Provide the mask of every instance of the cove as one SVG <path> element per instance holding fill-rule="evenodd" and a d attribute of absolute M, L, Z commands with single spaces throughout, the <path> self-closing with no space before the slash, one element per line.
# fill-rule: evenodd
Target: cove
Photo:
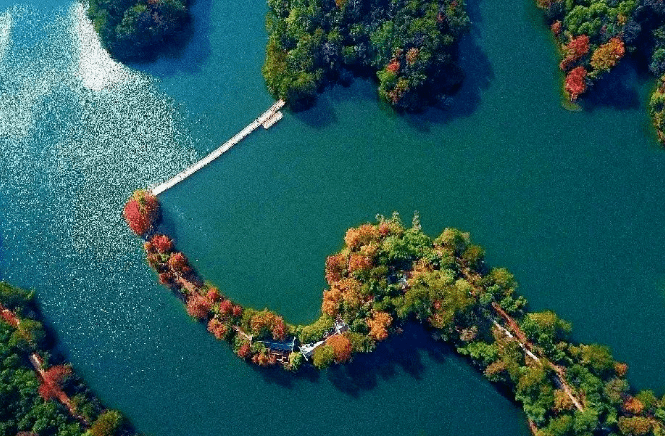
<path fill-rule="evenodd" d="M 445 226 L 464 228 L 488 251 L 491 264 L 509 267 L 521 283 L 520 290 L 536 309 L 551 308 L 574 324 L 577 340 L 609 344 L 618 359 L 629 363 L 632 385 L 665 391 L 663 343 L 659 330 L 665 307 L 660 289 L 663 278 L 663 173 L 665 158 L 652 137 L 643 103 L 651 86 L 626 67 L 624 71 L 637 85 L 621 97 L 574 114 L 561 109 L 554 48 L 534 6 L 528 1 L 495 2 L 484 0 L 470 4 L 474 27 L 462 44 L 467 81 L 447 112 L 429 112 L 420 116 L 396 117 L 377 104 L 373 85 L 362 82 L 325 92 L 311 111 L 284 119 L 268 133 L 251 138 L 210 167 L 160 198 L 179 245 L 203 275 L 220 285 L 229 296 L 248 305 L 274 309 L 297 323 L 315 319 L 323 286 L 324 256 L 337 250 L 345 229 L 396 209 L 406 216 L 419 209 L 425 231 L 435 235 Z M 21 165 L 2 169 L 0 275 L 15 284 L 37 289 L 46 317 L 59 334 L 65 353 L 107 405 L 125 411 L 139 431 L 156 434 L 254 434 L 265 431 L 267 421 L 275 434 L 315 430 L 323 434 L 528 434 L 521 412 L 457 357 L 431 354 L 427 337 L 407 337 L 408 346 L 386 344 L 385 354 L 405 355 L 368 362 L 378 375 L 354 382 L 346 373 L 328 372 L 316 379 L 299 379 L 288 385 L 248 368 L 186 316 L 180 304 L 159 286 L 118 212 L 132 189 L 168 178 L 194 160 L 234 134 L 271 103 L 260 74 L 265 44 L 263 1 L 217 2 L 198 0 L 194 4 L 196 31 L 183 57 L 136 67 L 156 78 L 132 90 L 95 97 L 64 86 L 53 88 L 40 105 L 23 99 L 21 114 L 38 114 L 28 136 L 1 136 L 4 162 L 20 158 Z M 26 2 L 24 20 L 15 14 L 12 40 L 16 55 L 33 43 L 19 43 L 21 37 L 57 41 L 66 30 L 35 30 L 54 15 L 67 18 L 70 2 Z M 123 113 L 145 119 L 143 131 L 125 128 L 116 136 Z M 4 94 L 9 71 L 21 59 L 5 56 L 2 61 Z M 157 120 L 134 93 L 162 108 Z M 130 153 L 146 142 L 148 132 L 151 146 L 139 160 Z M 351 369 L 358 379 L 366 372 L 360 362 Z M 109 150 L 102 163 L 87 156 Z M 64 60 L 65 47 L 47 59 Z M 22 68 L 38 64 L 37 52 Z M 413 360 L 413 343 L 424 344 Z M 90 198 L 95 198 L 97 214 L 91 213 Z"/>

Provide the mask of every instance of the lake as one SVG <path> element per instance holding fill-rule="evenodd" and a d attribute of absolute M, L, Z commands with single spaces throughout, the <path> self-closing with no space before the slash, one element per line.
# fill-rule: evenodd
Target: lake
<path fill-rule="evenodd" d="M 575 340 L 608 344 L 617 358 L 630 364 L 629 380 L 636 386 L 665 394 L 665 338 L 659 331 L 665 315 L 665 208 L 662 204 L 665 152 L 657 145 L 644 105 L 654 83 L 626 62 L 596 88 L 579 113 L 562 108 L 556 49 L 538 11 L 529 0 L 475 0 L 468 6 L 474 25 L 460 47 L 467 81 L 446 109 L 399 117 L 377 101 L 374 83 L 363 81 L 327 90 L 309 112 L 290 114 L 268 131 L 259 130 L 214 163 L 162 195 L 164 226 L 202 275 L 239 303 L 276 310 L 292 323 L 307 323 L 319 316 L 325 257 L 341 248 L 345 229 L 397 210 L 407 224 L 417 209 L 425 231 L 434 236 L 450 225 L 469 232 L 487 251 L 488 263 L 511 269 L 534 310 L 551 309 L 573 323 Z M 413 328 L 345 367 L 293 376 L 249 367 L 187 316 L 180 302 L 159 284 L 144 260 L 140 241 L 131 235 L 121 216 L 122 205 L 132 190 L 165 180 L 231 137 L 272 104 L 260 73 L 266 41 L 264 0 L 228 1 L 196 0 L 193 5 L 194 24 L 187 45 L 172 56 L 128 68 L 106 62 L 99 76 L 93 67 L 101 55 L 89 46 L 72 1 L 0 2 L 0 278 L 36 290 L 48 321 L 58 336 L 62 351 L 106 403 L 125 412 L 141 432 L 157 435 L 277 434 L 488 435 L 529 435 L 523 412 L 452 351 L 432 341 L 422 329 Z"/>

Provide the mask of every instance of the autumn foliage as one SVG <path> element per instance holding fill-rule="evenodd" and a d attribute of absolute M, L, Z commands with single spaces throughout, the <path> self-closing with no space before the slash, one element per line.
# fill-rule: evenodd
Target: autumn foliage
<path fill-rule="evenodd" d="M 368 270 L 372 268 L 372 259 L 368 256 L 357 254 L 352 254 L 349 259 L 349 264 L 348 269 L 350 273 L 358 271 L 364 271 Z"/>
<path fill-rule="evenodd" d="M 637 415 L 641 414 L 644 410 L 644 404 L 640 400 L 636 398 L 631 396 L 624 401 L 623 405 L 623 409 L 628 413 L 632 414 Z"/>
<path fill-rule="evenodd" d="M 339 309 L 339 305 L 342 300 L 342 296 L 341 292 L 337 289 L 331 289 L 323 292 L 322 312 L 328 315 L 332 316 L 336 316 Z"/>
<path fill-rule="evenodd" d="M 218 339 L 224 339 L 229 331 L 228 327 L 224 324 L 217 318 L 212 318 L 208 323 L 207 330 L 212 334 Z"/>
<path fill-rule="evenodd" d="M 614 37 L 604 44 L 598 47 L 594 52 L 591 58 L 591 66 L 596 70 L 601 70 L 606 71 L 615 66 L 625 53 L 625 48 L 624 43 L 619 37 Z"/>
<path fill-rule="evenodd" d="M 190 295 L 187 300 L 187 313 L 191 316 L 198 319 L 205 319 L 208 315 L 212 306 L 212 302 L 205 297 L 195 292 Z"/>
<path fill-rule="evenodd" d="M 56 365 L 44 371 L 42 377 L 42 382 L 38 390 L 39 394 L 44 400 L 48 400 L 52 398 L 58 398 L 64 395 L 61 386 L 61 384 L 65 378 L 71 374 L 71 369 L 69 366 L 61 365 Z"/>
<path fill-rule="evenodd" d="M 241 346 L 239 347 L 237 351 L 237 355 L 243 359 L 249 357 L 251 354 L 251 350 L 250 343 L 248 342 L 243 342 Z"/>
<path fill-rule="evenodd" d="M 230 300 L 226 299 L 222 300 L 219 304 L 219 313 L 223 316 L 228 316 L 232 314 L 233 310 L 233 304 Z"/>
<path fill-rule="evenodd" d="M 269 332 L 274 340 L 284 340 L 286 333 L 286 326 L 282 317 L 276 315 L 268 310 L 259 312 L 252 316 L 250 323 L 251 332 L 256 335 L 260 335 Z"/>
<path fill-rule="evenodd" d="M 628 365 L 625 363 L 617 362 L 614 367 L 616 375 L 619 377 L 625 377 L 627 373 L 628 369 Z"/>
<path fill-rule="evenodd" d="M 356 228 L 350 228 L 346 233 L 344 239 L 347 246 L 352 250 L 358 249 L 362 245 L 366 245 L 373 241 L 377 241 L 380 236 L 379 230 L 377 227 L 370 224 L 364 224 Z"/>
<path fill-rule="evenodd" d="M 168 253 L 172 251 L 173 247 L 173 242 L 168 236 L 164 235 L 154 235 L 150 241 L 151 247 L 155 250 L 160 253 Z"/>
<path fill-rule="evenodd" d="M 326 345 L 330 346 L 334 350 L 335 356 L 335 363 L 339 363 L 338 364 L 346 362 L 351 358 L 352 352 L 352 344 L 346 336 L 340 334 L 336 334 L 329 337 L 326 341 Z"/>
<path fill-rule="evenodd" d="M 192 271 L 187 259 L 182 252 L 177 252 L 172 254 L 169 258 L 167 263 L 169 267 L 175 274 L 182 275 L 187 274 Z"/>
<path fill-rule="evenodd" d="M 587 87 L 585 80 L 585 76 L 588 74 L 585 68 L 581 66 L 575 68 L 568 73 L 566 77 L 565 84 L 565 90 L 568 94 L 572 102 L 577 99 L 579 95 L 583 94 L 586 91 Z"/>
<path fill-rule="evenodd" d="M 369 335 L 376 340 L 379 341 L 386 339 L 388 336 L 388 332 L 387 328 L 392 322 L 392 317 L 386 312 L 377 311 L 372 314 L 371 318 L 366 319 L 367 324 L 370 329 Z"/>
<path fill-rule="evenodd" d="M 220 292 L 217 288 L 213 287 L 207 290 L 206 296 L 210 301 L 215 302 L 219 301 L 221 298 L 221 294 Z"/>
<path fill-rule="evenodd" d="M 156 197 L 144 190 L 137 190 L 124 206 L 123 215 L 131 230 L 138 235 L 142 236 L 149 232 L 156 222 L 159 215 L 159 204 Z"/>
<path fill-rule="evenodd" d="M 396 73 L 399 71 L 400 67 L 400 63 L 398 59 L 393 58 L 390 63 L 386 66 L 386 70 L 392 73 Z"/>
<path fill-rule="evenodd" d="M 571 64 L 580 59 L 589 52 L 589 37 L 586 35 L 581 35 L 575 38 L 571 38 L 568 44 L 563 47 L 563 51 L 565 55 L 564 59 L 561 61 L 560 66 L 561 70 L 565 71 L 569 68 Z"/>
<path fill-rule="evenodd" d="M 347 258 L 343 253 L 338 253 L 338 254 L 330 256 L 326 259 L 325 268 L 325 277 L 327 282 L 331 284 L 341 279 L 347 267 Z"/>

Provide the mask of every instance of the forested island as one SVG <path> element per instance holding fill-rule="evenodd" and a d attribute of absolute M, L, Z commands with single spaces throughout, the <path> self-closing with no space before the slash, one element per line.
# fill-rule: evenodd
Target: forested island
<path fill-rule="evenodd" d="M 89 0 L 88 16 L 93 22 L 102 44 L 115 58 L 123 60 L 137 59 L 152 55 L 154 51 L 164 47 L 165 43 L 183 29 L 189 18 L 188 9 L 188 0 Z"/>
<path fill-rule="evenodd" d="M 34 300 L 34 294 L 0 281 L 0 390 L 0 435 L 13 436 L 17 435 L 62 436 L 131 436 L 135 434 L 131 426 L 119 411 L 106 409 L 68 365 L 50 352 L 53 338 L 48 335 L 40 319 L 40 311 Z"/>
<path fill-rule="evenodd" d="M 396 109 L 413 111 L 438 102 L 458 87 L 463 75 L 456 63 L 458 39 L 470 23 L 462 0 L 268 0 L 267 28 L 269 37 L 263 73 L 270 93 L 277 99 L 284 99 L 292 108 L 301 109 L 310 106 L 315 100 L 317 92 L 327 85 L 340 81 L 347 82 L 352 75 L 371 76 L 378 80 L 378 95 Z"/>
<path fill-rule="evenodd" d="M 422 323 L 434 336 L 451 345 L 492 382 L 513 394 L 513 399 L 523 407 L 535 436 L 647 435 L 658 436 L 665 434 L 665 397 L 659 399 L 649 390 L 634 393 L 626 382 L 627 364 L 615 361 L 607 347 L 595 344 L 580 344 L 571 340 L 571 325 L 550 311 L 534 312 L 529 310 L 526 299 L 515 292 L 517 285 L 512 274 L 503 268 L 490 268 L 484 260 L 484 250 L 471 242 L 469 234 L 451 228 L 433 239 L 423 233 L 417 215 L 408 229 L 396 215 L 349 229 L 344 238 L 344 247 L 325 261 L 325 277 L 329 287 L 324 291 L 320 318 L 309 325 L 291 325 L 275 312 L 244 307 L 228 299 L 213 284 L 201 282 L 183 253 L 176 251 L 172 238 L 156 232 L 160 216 L 141 204 L 157 204 L 157 199 L 143 191 L 134 194 L 126 204 L 124 216 L 132 229 L 141 229 L 148 264 L 157 272 L 160 282 L 173 290 L 182 300 L 191 316 L 207 325 L 208 331 L 218 339 L 228 342 L 239 357 L 260 366 L 277 366 L 297 372 L 304 364 L 322 368 L 351 361 L 354 354 L 371 352 L 383 341 L 409 323 Z"/>
<path fill-rule="evenodd" d="M 665 145 L 665 112 L 664 107 L 665 99 L 663 84 L 665 80 L 665 3 L 658 0 L 594 0 L 588 1 L 536 0 L 537 5 L 543 10 L 560 49 L 561 60 L 559 67 L 565 73 L 564 90 L 568 98 L 573 101 L 583 94 L 598 80 L 615 67 L 626 54 L 630 54 L 640 63 L 648 64 L 648 70 L 660 80 L 649 101 L 649 111 L 661 143 Z"/>

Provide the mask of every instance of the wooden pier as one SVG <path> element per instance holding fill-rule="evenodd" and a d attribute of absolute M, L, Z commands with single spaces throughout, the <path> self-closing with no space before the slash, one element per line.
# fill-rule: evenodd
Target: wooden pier
<path fill-rule="evenodd" d="M 160 194 L 184 180 L 216 159 L 241 141 L 261 125 L 267 129 L 282 118 L 282 114 L 280 110 L 285 104 L 284 100 L 279 100 L 251 123 L 238 133 L 218 148 L 197 162 L 187 168 L 172 178 L 154 187 L 150 188 L 150 192 L 156 196 Z"/>

